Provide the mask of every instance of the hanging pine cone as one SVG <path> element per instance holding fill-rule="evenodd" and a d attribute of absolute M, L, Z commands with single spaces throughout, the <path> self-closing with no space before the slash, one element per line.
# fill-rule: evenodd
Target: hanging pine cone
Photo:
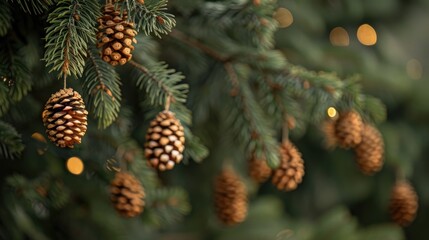
<path fill-rule="evenodd" d="M 224 224 L 229 226 L 240 223 L 244 221 L 247 215 L 248 204 L 247 199 L 247 191 L 245 185 L 237 175 L 232 169 L 224 169 L 217 177 L 215 181 L 215 191 L 214 195 L 215 207 L 216 213 L 220 221 Z"/>
<path fill-rule="evenodd" d="M 87 110 L 85 110 L 85 106 L 80 94 L 71 88 L 66 89 L 61 89 L 50 97 L 45 106 L 42 117 L 48 138 L 58 146 L 63 148 L 66 147 L 73 148 L 76 143 L 81 143 L 81 138 L 84 136 L 87 129 Z"/>
<path fill-rule="evenodd" d="M 383 164 L 384 154 L 384 142 L 381 133 L 374 127 L 370 125 L 366 124 L 364 127 L 362 134 L 362 140 L 360 144 L 355 147 L 356 159 L 359 168 L 364 174 L 371 175 L 378 171 L 382 168 Z"/>
<path fill-rule="evenodd" d="M 390 201 L 390 205 L 389 208 L 392 219 L 396 223 L 401 226 L 406 226 L 410 224 L 415 218 L 418 208 L 418 197 L 412 186 L 406 181 L 402 181 L 396 183 L 392 190 Z"/>
<path fill-rule="evenodd" d="M 144 205 L 144 199 L 145 195 L 144 190 L 139 181 L 132 175 L 128 173 L 124 172 L 116 173 L 115 177 L 111 183 L 110 188 L 111 200 L 115 208 L 122 216 L 127 217 L 134 217 L 138 215 L 143 211 Z"/>
<path fill-rule="evenodd" d="M 122 12 L 118 9 L 115 9 L 114 5 L 109 3 L 105 5 L 104 9 L 103 16 L 98 19 L 99 24 L 97 36 L 98 44 L 97 42 L 97 47 L 102 49 L 102 59 L 114 66 L 120 64 L 121 66 L 133 58 L 131 53 L 134 49 L 133 43 L 137 43 L 135 36 L 138 34 L 134 28 L 134 23 L 127 21 L 127 11 Z"/>
<path fill-rule="evenodd" d="M 339 118 L 336 122 L 335 131 L 338 143 L 341 147 L 345 148 L 349 148 L 354 147 L 360 143 L 362 139 L 363 122 L 359 114 L 355 111 L 349 111 L 340 114 Z"/>
<path fill-rule="evenodd" d="M 159 113 L 155 119 L 151 121 L 149 128 L 146 135 L 145 156 L 153 167 L 163 171 L 172 169 L 176 164 L 180 163 L 183 158 L 184 144 L 185 144 L 184 129 L 180 122 L 171 111 L 164 111 Z"/>
<path fill-rule="evenodd" d="M 259 183 L 263 183 L 264 182 L 271 176 L 272 170 L 268 165 L 265 159 L 258 159 L 254 157 L 253 155 L 249 162 L 249 174 L 251 178 L 255 181 Z"/>
<path fill-rule="evenodd" d="M 301 154 L 295 146 L 289 141 L 283 143 L 280 147 L 280 156 L 281 160 L 280 165 L 274 172 L 272 179 L 272 183 L 280 190 L 289 191 L 293 190 L 297 188 L 298 184 L 302 182 L 302 179 L 305 173 L 304 170 L 304 163 Z"/>
<path fill-rule="evenodd" d="M 323 123 L 322 130 L 324 137 L 324 144 L 327 149 L 334 149 L 337 145 L 338 144 L 337 141 L 336 132 L 335 130 L 336 120 L 327 120 Z"/>

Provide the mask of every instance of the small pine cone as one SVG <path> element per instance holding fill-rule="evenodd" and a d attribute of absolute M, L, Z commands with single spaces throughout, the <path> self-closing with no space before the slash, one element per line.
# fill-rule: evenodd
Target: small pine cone
<path fill-rule="evenodd" d="M 98 41 L 97 46 L 101 51 L 102 59 L 114 66 L 119 64 L 122 65 L 128 62 L 132 57 L 132 52 L 134 49 L 133 43 L 137 43 L 135 36 L 138 34 L 134 28 L 134 23 L 127 21 L 127 11 L 122 12 L 115 8 L 114 4 L 105 4 L 103 15 L 98 20 L 99 24 L 98 31 L 96 36 Z"/>
<path fill-rule="evenodd" d="M 283 143 L 280 147 L 280 156 L 281 160 L 280 165 L 274 172 L 272 179 L 272 183 L 280 190 L 289 191 L 293 190 L 297 188 L 298 184 L 302 182 L 302 179 L 305 173 L 304 170 L 304 163 L 301 154 L 295 146 L 289 141 Z"/>
<path fill-rule="evenodd" d="M 412 186 L 406 181 L 402 181 L 397 183 L 396 183 L 392 190 L 391 195 L 389 208 L 392 220 L 396 223 L 401 226 L 406 226 L 410 224 L 415 218 L 418 208 L 418 197 Z"/>
<path fill-rule="evenodd" d="M 335 132 L 337 139 L 339 145 L 344 148 L 349 148 L 354 147 L 360 143 L 362 139 L 363 122 L 359 114 L 355 111 L 350 111 L 340 114 L 339 118 L 336 122 L 335 128 Z"/>
<path fill-rule="evenodd" d="M 138 215 L 143 211 L 144 207 L 144 199 L 145 195 L 144 190 L 137 178 L 130 174 L 125 172 L 116 173 L 115 177 L 111 183 L 110 188 L 111 200 L 115 208 L 122 216 L 127 217 L 134 217 Z"/>
<path fill-rule="evenodd" d="M 362 133 L 362 140 L 360 144 L 355 147 L 356 159 L 359 168 L 363 173 L 367 175 L 371 175 L 378 171 L 382 168 L 383 164 L 384 156 L 384 142 L 381 133 L 374 127 L 370 125 L 366 124 Z"/>
<path fill-rule="evenodd" d="M 184 129 L 180 122 L 171 111 L 164 111 L 159 113 L 155 119 L 151 121 L 150 126 L 146 134 L 145 155 L 146 159 L 148 159 L 150 164 L 161 171 L 170 170 L 183 159 L 184 143 L 185 145 Z"/>
<path fill-rule="evenodd" d="M 258 159 L 253 156 L 250 160 L 249 163 L 249 174 L 252 179 L 258 183 L 262 183 L 266 181 L 271 176 L 272 170 L 268 165 L 265 159 Z"/>
<path fill-rule="evenodd" d="M 337 145 L 337 139 L 335 131 L 336 120 L 327 120 L 323 123 L 322 127 L 322 131 L 324 136 L 324 144 L 327 149 L 334 149 Z"/>
<path fill-rule="evenodd" d="M 45 106 L 42 117 L 48 138 L 58 146 L 63 148 L 66 147 L 73 148 L 75 143 L 81 143 L 81 138 L 84 136 L 87 129 L 87 110 L 85 110 L 85 106 L 80 94 L 71 88 L 66 89 L 61 89 L 50 97 Z"/>
<path fill-rule="evenodd" d="M 247 190 L 245 184 L 241 180 L 237 174 L 231 169 L 224 169 L 217 177 L 215 181 L 215 191 L 214 195 L 215 207 L 216 213 L 220 221 L 224 224 L 229 226 L 234 225 L 240 223 L 244 221 L 247 215 L 248 206 L 247 197 Z"/>

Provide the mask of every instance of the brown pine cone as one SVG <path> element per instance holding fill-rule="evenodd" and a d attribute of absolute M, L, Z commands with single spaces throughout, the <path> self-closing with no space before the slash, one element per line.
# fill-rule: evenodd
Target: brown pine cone
<path fill-rule="evenodd" d="M 171 170 L 176 164 L 180 163 L 183 158 L 184 144 L 185 144 L 184 129 L 180 122 L 171 111 L 164 111 L 159 113 L 155 119 L 151 121 L 150 126 L 146 134 L 145 155 L 146 158 L 153 167 L 159 169 L 160 171 Z"/>
<path fill-rule="evenodd" d="M 360 143 L 362 139 L 363 122 L 358 112 L 352 110 L 352 111 L 345 112 L 340 114 L 339 118 L 336 123 L 335 130 L 337 141 L 340 146 L 344 148 L 349 148 L 354 147 Z"/>
<path fill-rule="evenodd" d="M 240 223 L 244 221 L 247 215 L 248 206 L 247 197 L 247 190 L 245 184 L 241 180 L 237 174 L 231 169 L 224 169 L 217 177 L 215 181 L 215 191 L 214 195 L 215 207 L 216 213 L 219 219 L 223 224 L 231 226 Z"/>
<path fill-rule="evenodd" d="M 416 216 L 418 208 L 418 197 L 412 186 L 406 181 L 400 181 L 395 184 L 392 190 L 389 208 L 392 220 L 396 223 L 401 226 L 406 226 L 413 222 Z"/>
<path fill-rule="evenodd" d="M 271 176 L 272 170 L 268 165 L 265 159 L 258 159 L 254 157 L 253 155 L 249 162 L 249 174 L 251 178 L 255 181 L 259 183 L 263 183 L 264 182 Z"/>
<path fill-rule="evenodd" d="M 363 173 L 367 175 L 371 175 L 377 172 L 381 169 L 383 165 L 384 155 L 384 142 L 381 133 L 374 127 L 365 123 L 364 129 L 362 133 L 362 140 L 360 144 L 355 147 L 356 159 L 359 168 Z"/>
<path fill-rule="evenodd" d="M 122 216 L 127 217 L 134 217 L 138 215 L 143 211 L 144 207 L 144 199 L 145 195 L 144 190 L 137 178 L 130 174 L 125 172 L 116 173 L 114 180 L 111 183 L 110 190 L 111 196 L 111 200 L 115 208 Z"/>
<path fill-rule="evenodd" d="M 113 4 L 105 4 L 103 15 L 98 20 L 99 23 L 98 32 L 96 36 L 98 41 L 97 45 L 102 51 L 102 59 L 114 66 L 120 64 L 121 66 L 133 58 L 131 53 L 134 49 L 133 43 L 137 43 L 135 36 L 138 34 L 134 28 L 134 23 L 127 21 L 127 11 L 121 12 L 118 8 L 117 10 Z"/>
<path fill-rule="evenodd" d="M 336 120 L 327 120 L 323 123 L 322 130 L 324 137 L 324 144 L 327 149 L 334 149 L 337 145 L 338 144 L 337 141 L 336 132 L 335 130 Z"/>
<path fill-rule="evenodd" d="M 85 106 L 80 94 L 71 88 L 66 89 L 61 89 L 50 97 L 45 106 L 42 117 L 48 138 L 58 146 L 63 148 L 66 147 L 73 148 L 75 144 L 81 143 L 81 138 L 84 136 L 87 129 L 87 110 L 85 110 Z"/>
<path fill-rule="evenodd" d="M 283 143 L 280 147 L 280 158 L 281 160 L 280 165 L 274 172 L 272 179 L 272 183 L 280 190 L 289 191 L 293 190 L 297 188 L 298 184 L 302 182 L 302 179 L 305 173 L 304 170 L 304 162 L 298 149 L 289 141 Z"/>

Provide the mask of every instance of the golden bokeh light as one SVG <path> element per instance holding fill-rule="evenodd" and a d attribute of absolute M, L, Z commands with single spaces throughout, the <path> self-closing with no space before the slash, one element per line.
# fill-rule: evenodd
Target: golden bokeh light
<path fill-rule="evenodd" d="M 291 12 L 288 9 L 284 8 L 279 8 L 275 11 L 274 16 L 275 20 L 276 19 L 279 24 L 280 29 L 281 28 L 285 28 L 290 26 L 293 22 L 293 16 Z"/>
<path fill-rule="evenodd" d="M 83 162 L 80 158 L 76 157 L 70 157 L 67 161 L 66 165 L 69 172 L 76 175 L 80 175 L 83 171 L 84 170 L 84 166 Z"/>
<path fill-rule="evenodd" d="M 337 110 L 333 107 L 329 107 L 327 110 L 327 115 L 331 118 L 332 118 L 336 117 L 337 113 Z"/>
<path fill-rule="evenodd" d="M 417 80 L 422 78 L 422 73 L 423 71 L 421 63 L 417 60 L 415 59 L 411 59 L 407 62 L 406 66 L 406 70 L 408 75 L 411 79 Z"/>
<path fill-rule="evenodd" d="M 340 27 L 336 27 L 331 30 L 329 38 L 330 38 L 330 41 L 333 46 L 348 46 L 350 42 L 349 35 L 347 31 L 344 28 Z"/>
<path fill-rule="evenodd" d="M 32 138 L 40 142 L 46 143 L 47 142 L 45 137 L 40 133 L 38 132 L 34 132 L 31 136 Z"/>
<path fill-rule="evenodd" d="M 363 24 L 358 28 L 357 33 L 357 37 L 360 43 L 367 46 L 375 45 L 377 41 L 377 34 L 374 28 L 368 24 Z"/>

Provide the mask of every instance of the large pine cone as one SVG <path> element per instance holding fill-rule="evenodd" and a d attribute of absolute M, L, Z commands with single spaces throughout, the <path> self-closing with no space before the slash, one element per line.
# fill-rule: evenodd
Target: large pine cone
<path fill-rule="evenodd" d="M 265 159 L 258 159 L 254 157 L 253 155 L 249 162 L 249 174 L 251 178 L 255 181 L 259 183 L 263 183 L 264 182 L 271 176 L 272 170 L 268 165 Z"/>
<path fill-rule="evenodd" d="M 298 149 L 289 141 L 283 143 L 280 147 L 280 156 L 281 160 L 280 165 L 274 172 L 272 179 L 272 183 L 280 190 L 289 191 L 293 190 L 297 188 L 298 184 L 302 182 L 302 179 L 305 173 L 304 170 L 304 162 Z"/>
<path fill-rule="evenodd" d="M 390 205 L 389 208 L 392 219 L 396 223 L 401 226 L 406 226 L 410 224 L 415 218 L 418 208 L 418 197 L 412 186 L 406 181 L 401 181 L 396 183 L 392 190 L 390 201 Z"/>
<path fill-rule="evenodd" d="M 354 147 L 360 143 L 362 138 L 363 123 L 360 114 L 355 111 L 349 111 L 347 112 L 341 113 L 335 127 L 337 140 L 339 145 L 344 148 L 349 148 Z"/>
<path fill-rule="evenodd" d="M 224 169 L 217 177 L 215 181 L 215 197 L 215 207 L 216 213 L 220 221 L 226 225 L 232 225 L 240 223 L 244 221 L 247 215 L 248 206 L 247 197 L 247 190 L 244 184 L 236 173 L 231 169 Z"/>
<path fill-rule="evenodd" d="M 184 129 L 180 122 L 171 111 L 164 111 L 159 113 L 155 119 L 151 121 L 150 126 L 146 134 L 145 155 L 146 158 L 153 167 L 159 169 L 160 171 L 171 170 L 176 164 L 180 163 L 183 158 L 184 144 L 185 144 Z"/>
<path fill-rule="evenodd" d="M 138 34 L 134 28 L 134 23 L 127 21 L 127 11 L 123 11 L 121 16 L 121 11 L 115 8 L 114 4 L 105 4 L 103 16 L 98 19 L 99 24 L 97 36 L 98 42 L 97 47 L 102 49 L 102 59 L 114 66 L 120 64 L 121 66 L 133 58 L 131 53 L 134 49 L 133 43 L 137 43 L 135 36 Z"/>
<path fill-rule="evenodd" d="M 145 195 L 144 190 L 139 181 L 132 175 L 124 172 L 120 172 L 116 174 L 114 179 L 111 183 L 110 190 L 111 196 L 111 200 L 115 208 L 122 216 L 127 217 L 134 217 L 138 215 L 143 211 L 144 207 L 144 199 Z"/>
<path fill-rule="evenodd" d="M 87 129 L 87 110 L 85 110 L 85 106 L 80 94 L 71 88 L 66 89 L 61 89 L 50 97 L 45 106 L 42 117 L 48 138 L 58 146 L 63 148 L 66 147 L 73 148 L 75 143 L 81 143 L 81 138 L 84 136 Z"/>
<path fill-rule="evenodd" d="M 384 142 L 381 133 L 374 127 L 370 125 L 366 124 L 362 133 L 362 140 L 360 144 L 355 148 L 356 158 L 357 163 L 360 169 L 364 174 L 371 175 L 378 171 L 382 168 L 383 164 L 384 156 Z"/>

